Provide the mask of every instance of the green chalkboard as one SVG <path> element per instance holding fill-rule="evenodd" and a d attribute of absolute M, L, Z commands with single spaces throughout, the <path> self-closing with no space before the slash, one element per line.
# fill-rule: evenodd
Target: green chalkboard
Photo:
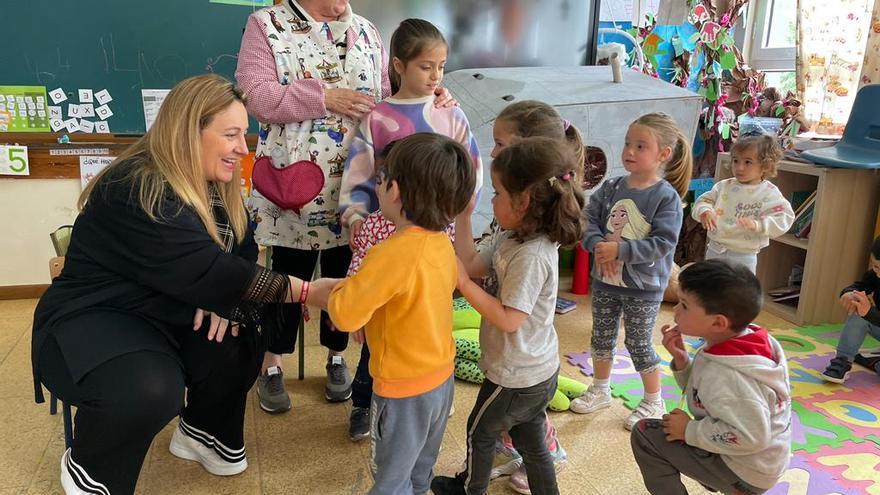
<path fill-rule="evenodd" d="M 258 7 L 215 3 L 205 0 L 55 0 L 39 2 L 28 0 L 4 0 L 2 9 L 4 41 L 0 54 L 0 85 L 42 85 L 50 91 L 61 86 L 70 97 L 63 107 L 67 119 L 67 102 L 79 103 L 77 89 L 108 90 L 114 100 L 109 105 L 113 113 L 108 122 L 112 133 L 144 133 L 145 126 L 140 89 L 170 89 L 177 81 L 211 71 L 233 80 L 241 37 L 249 15 Z"/>

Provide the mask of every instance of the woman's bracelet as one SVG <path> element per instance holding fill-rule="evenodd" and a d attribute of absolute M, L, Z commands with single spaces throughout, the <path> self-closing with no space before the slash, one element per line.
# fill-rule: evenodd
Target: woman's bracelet
<path fill-rule="evenodd" d="M 303 280 L 302 283 L 301 290 L 298 303 L 299 301 L 300 305 L 305 303 L 308 296 L 310 282 L 308 281 Z"/>

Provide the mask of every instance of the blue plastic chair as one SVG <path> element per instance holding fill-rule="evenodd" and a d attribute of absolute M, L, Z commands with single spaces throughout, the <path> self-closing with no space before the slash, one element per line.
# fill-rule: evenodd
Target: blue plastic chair
<path fill-rule="evenodd" d="M 841 139 L 837 144 L 831 147 L 803 151 L 800 156 L 821 166 L 839 168 L 852 168 L 867 169 L 880 168 L 880 84 L 864 85 L 858 92 L 848 121 Z"/>

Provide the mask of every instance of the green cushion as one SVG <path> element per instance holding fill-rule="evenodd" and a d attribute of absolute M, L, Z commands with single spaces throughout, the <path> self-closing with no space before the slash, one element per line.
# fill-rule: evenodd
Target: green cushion
<path fill-rule="evenodd" d="M 560 375 L 558 379 L 557 389 L 563 393 L 567 398 L 572 399 L 582 396 L 588 387 L 586 384 L 580 382 L 564 376 Z"/>
<path fill-rule="evenodd" d="M 468 328 L 480 328 L 481 316 L 474 308 L 466 308 L 468 309 L 455 310 L 453 313 L 453 322 L 452 329 L 456 330 Z"/>
<path fill-rule="evenodd" d="M 483 372 L 475 361 L 473 361 L 457 357 L 455 360 L 454 374 L 456 378 L 476 384 L 482 384 L 485 379 Z"/>
<path fill-rule="evenodd" d="M 557 390 L 554 395 L 553 399 L 549 402 L 548 407 L 553 411 L 565 411 L 569 409 L 570 403 L 570 399 L 563 393 L 559 390 Z"/>
<path fill-rule="evenodd" d="M 453 330 L 452 335 L 454 339 L 461 339 L 470 340 L 474 341 L 479 342 L 479 328 L 462 328 L 464 329 Z"/>
<path fill-rule="evenodd" d="M 455 338 L 456 352 L 456 357 L 476 362 L 480 360 L 481 352 L 479 342 L 477 341 L 461 338 Z"/>

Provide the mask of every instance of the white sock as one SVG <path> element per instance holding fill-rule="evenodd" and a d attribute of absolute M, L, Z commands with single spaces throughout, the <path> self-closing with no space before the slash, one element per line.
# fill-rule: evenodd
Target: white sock
<path fill-rule="evenodd" d="M 592 382 L 592 386 L 594 390 L 599 391 L 605 393 L 609 393 L 610 389 L 610 378 L 604 379 L 598 379 L 594 378 Z"/>
<path fill-rule="evenodd" d="M 644 398 L 645 401 L 650 403 L 655 404 L 662 402 L 661 393 L 659 391 L 655 393 L 645 393 Z"/>

